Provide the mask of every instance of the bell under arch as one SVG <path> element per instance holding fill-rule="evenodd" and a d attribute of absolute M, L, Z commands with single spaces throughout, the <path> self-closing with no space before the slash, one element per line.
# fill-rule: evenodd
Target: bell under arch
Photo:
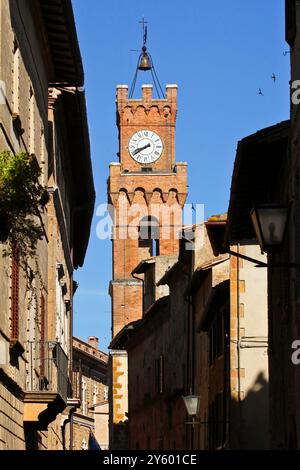
<path fill-rule="evenodd" d="M 139 249 L 145 253 L 144 259 L 150 256 L 159 256 L 159 249 L 160 229 L 159 222 L 157 218 L 153 216 L 149 215 L 150 216 L 144 216 L 140 221 L 138 229 L 138 245 Z"/>

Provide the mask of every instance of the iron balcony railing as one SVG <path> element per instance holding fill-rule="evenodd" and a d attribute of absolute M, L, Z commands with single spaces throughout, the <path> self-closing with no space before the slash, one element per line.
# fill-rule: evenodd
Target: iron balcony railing
<path fill-rule="evenodd" d="M 26 390 L 29 392 L 51 392 L 58 393 L 66 403 L 67 402 L 68 388 L 68 358 L 61 346 L 60 343 L 53 341 L 41 342 L 29 341 L 29 370 Z"/>

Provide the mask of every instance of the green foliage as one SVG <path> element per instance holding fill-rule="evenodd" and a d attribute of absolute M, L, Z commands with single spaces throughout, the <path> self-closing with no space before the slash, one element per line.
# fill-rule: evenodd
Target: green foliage
<path fill-rule="evenodd" d="M 8 151 L 3 151 L 0 155 L 0 234 L 2 243 L 5 243 L 5 250 L 4 254 L 11 255 L 13 247 L 17 245 L 21 262 L 28 267 L 28 258 L 34 258 L 36 255 L 37 242 L 43 238 L 44 232 L 41 215 L 41 211 L 43 211 L 43 204 L 48 201 L 45 197 L 46 191 L 39 181 L 41 171 L 35 157 L 25 152 L 14 154 Z"/>
<path fill-rule="evenodd" d="M 28 215 L 36 213 L 36 207 L 43 193 L 44 189 L 39 182 L 41 171 L 34 157 L 25 152 L 14 155 L 9 151 L 5 151 L 0 154 L 0 194 L 1 208 L 11 214 L 16 213 L 20 215 Z"/>

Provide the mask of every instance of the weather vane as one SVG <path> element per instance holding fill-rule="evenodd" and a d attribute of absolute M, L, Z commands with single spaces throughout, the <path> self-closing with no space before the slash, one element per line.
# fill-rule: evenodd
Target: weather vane
<path fill-rule="evenodd" d="M 144 72 L 150 70 L 151 72 L 152 78 L 156 91 L 158 98 L 160 99 L 165 97 L 157 75 L 154 66 L 152 58 L 149 52 L 147 52 L 147 22 L 143 16 L 142 19 L 139 23 L 142 24 L 143 34 L 143 43 L 142 50 L 139 56 L 137 65 L 135 73 L 129 94 L 129 98 L 132 98 L 134 91 L 136 83 L 138 72 L 140 70 Z"/>

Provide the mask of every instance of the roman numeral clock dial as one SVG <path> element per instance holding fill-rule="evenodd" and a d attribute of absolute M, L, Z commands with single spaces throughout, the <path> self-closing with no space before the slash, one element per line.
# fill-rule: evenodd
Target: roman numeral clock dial
<path fill-rule="evenodd" d="M 162 140 L 157 133 L 150 130 L 141 130 L 133 134 L 129 141 L 128 148 L 130 154 L 132 158 L 136 161 L 141 164 L 149 164 L 153 163 L 159 159 L 162 153 L 163 149 L 163 144 Z"/>

